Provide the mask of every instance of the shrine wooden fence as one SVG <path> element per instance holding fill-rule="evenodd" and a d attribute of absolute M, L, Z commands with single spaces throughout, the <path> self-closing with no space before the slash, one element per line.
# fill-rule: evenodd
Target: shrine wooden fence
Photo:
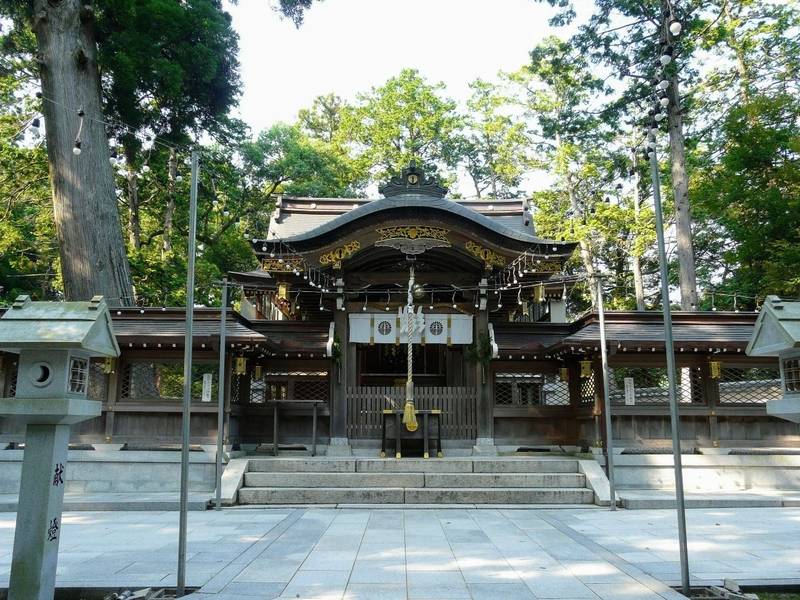
<path fill-rule="evenodd" d="M 442 410 L 442 437 L 446 439 L 475 439 L 477 431 L 476 413 L 477 387 L 414 387 L 414 400 L 416 408 L 423 410 L 436 409 Z M 360 386 L 347 388 L 348 421 L 347 425 L 348 437 L 358 439 L 375 439 L 381 437 L 381 412 L 385 409 L 402 409 L 405 401 L 405 387 Z"/>

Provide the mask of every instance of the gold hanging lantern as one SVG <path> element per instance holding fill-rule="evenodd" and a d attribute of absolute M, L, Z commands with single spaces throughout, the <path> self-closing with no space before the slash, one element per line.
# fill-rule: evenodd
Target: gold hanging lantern
<path fill-rule="evenodd" d="M 709 361 L 710 371 L 710 375 L 712 379 L 721 379 L 721 371 L 722 365 L 721 361 Z"/>
<path fill-rule="evenodd" d="M 115 372 L 116 368 L 116 359 L 113 357 L 105 357 L 103 365 L 103 374 L 111 374 Z"/>
<path fill-rule="evenodd" d="M 562 367 L 560 368 L 559 369 L 559 377 L 560 381 L 564 382 L 568 382 L 569 380 L 569 369 L 566 367 Z"/>
<path fill-rule="evenodd" d="M 289 293 L 289 284 L 285 282 L 278 283 L 278 297 L 281 298 L 288 299 Z"/>
<path fill-rule="evenodd" d="M 257 364 L 254 368 L 254 378 L 260 380 L 262 377 L 262 366 Z"/>
<path fill-rule="evenodd" d="M 580 378 L 589 378 L 592 373 L 592 360 L 580 360 Z"/>
<path fill-rule="evenodd" d="M 235 360 L 235 374 L 240 375 L 245 374 L 247 365 L 247 359 L 243 357 L 237 357 Z"/>
<path fill-rule="evenodd" d="M 540 284 L 534 288 L 534 301 L 537 302 L 542 302 L 544 298 L 544 285 Z"/>

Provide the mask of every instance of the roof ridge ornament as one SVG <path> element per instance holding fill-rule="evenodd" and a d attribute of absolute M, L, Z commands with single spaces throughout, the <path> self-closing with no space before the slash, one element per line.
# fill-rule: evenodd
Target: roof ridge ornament
<path fill-rule="evenodd" d="M 426 176 L 423 170 L 412 159 L 408 167 L 404 168 L 399 176 L 394 176 L 385 184 L 379 188 L 379 192 L 386 198 L 401 195 L 410 194 L 428 196 L 438 198 L 442 198 L 447 194 L 448 189 L 440 184 L 435 176 Z"/>

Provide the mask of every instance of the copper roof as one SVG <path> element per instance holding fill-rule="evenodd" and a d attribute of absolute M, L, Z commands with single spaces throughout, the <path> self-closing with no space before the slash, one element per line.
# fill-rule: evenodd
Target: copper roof
<path fill-rule="evenodd" d="M 494 324 L 495 338 L 500 354 L 549 353 L 599 347 L 600 341 L 600 328 L 597 313 L 589 313 L 571 324 L 499 322 Z M 722 348 L 743 349 L 750 338 L 757 315 L 753 313 L 713 312 L 673 312 L 672 317 L 675 349 L 695 350 L 706 352 Z M 609 345 L 643 350 L 664 349 L 664 334 L 662 313 L 655 311 L 608 311 L 606 315 L 606 335 Z"/>
<path fill-rule="evenodd" d="M 712 312 L 673 312 L 672 317 L 674 346 L 679 349 L 682 344 L 687 349 L 696 347 L 701 351 L 710 351 L 717 348 L 744 348 L 750 338 L 757 317 L 756 313 Z M 664 330 L 662 313 L 654 311 L 641 312 L 627 311 L 606 312 L 606 338 L 610 344 L 633 347 L 664 348 Z M 591 313 L 575 323 L 573 332 L 557 344 L 557 348 L 568 348 L 572 346 L 596 346 L 600 341 L 600 329 L 597 314 Z"/>
<path fill-rule="evenodd" d="M 495 339 L 500 353 L 524 354 L 544 351 L 551 346 L 562 340 L 571 331 L 570 324 L 546 323 L 534 323 L 502 322 L 493 324 Z"/>
<path fill-rule="evenodd" d="M 294 321 L 288 320 L 276 321 L 256 320 L 250 322 L 250 326 L 256 331 L 264 335 L 272 352 L 278 357 L 288 354 L 290 358 L 298 353 L 310 353 L 324 357 L 328 340 L 330 323 L 326 322 L 312 321 Z"/>
<path fill-rule="evenodd" d="M 185 336 L 185 310 L 181 308 L 116 308 L 111 311 L 114 331 L 121 346 L 133 343 L 168 343 L 182 346 Z M 205 342 L 210 344 L 216 342 L 220 332 L 220 310 L 216 308 L 195 308 L 193 320 L 193 338 L 196 344 Z M 225 333 L 227 343 L 252 344 L 263 343 L 267 341 L 263 335 L 249 328 L 245 320 L 236 313 L 232 311 L 227 314 Z"/>
<path fill-rule="evenodd" d="M 280 196 L 272 214 L 266 240 L 288 239 L 309 232 L 357 209 L 381 201 L 361 198 L 317 198 Z M 470 199 L 446 200 L 445 202 L 469 209 L 470 213 L 475 213 L 489 218 L 500 227 L 525 235 L 536 235 L 532 225 L 525 226 L 522 215 L 529 200 L 522 198 L 517 199 Z"/>

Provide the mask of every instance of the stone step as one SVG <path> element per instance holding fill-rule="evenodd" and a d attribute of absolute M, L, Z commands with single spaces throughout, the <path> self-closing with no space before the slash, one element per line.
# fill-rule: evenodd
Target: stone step
<path fill-rule="evenodd" d="M 428 459 L 408 457 L 399 459 L 393 458 L 356 459 L 356 471 L 363 473 L 397 473 L 401 472 L 430 473 L 471 473 L 473 469 L 473 462 L 471 458 L 432 458 Z"/>
<path fill-rule="evenodd" d="M 246 487 L 323 488 L 392 488 L 425 487 L 425 474 L 421 473 L 313 473 L 307 472 L 287 473 L 247 472 L 244 483 Z"/>
<path fill-rule="evenodd" d="M 575 473 L 579 472 L 577 460 L 565 458 L 508 458 L 504 459 L 491 459 L 475 460 L 473 464 L 473 472 L 478 473 Z"/>
<path fill-rule="evenodd" d="M 592 504 L 595 496 L 591 490 L 583 488 L 412 488 L 405 490 L 405 504 L 451 504 L 455 503 L 468 504 Z"/>
<path fill-rule="evenodd" d="M 575 473 L 467 473 L 461 474 L 439 473 L 427 473 L 425 477 L 424 487 L 429 488 L 581 488 L 586 486 L 584 475 Z"/>
<path fill-rule="evenodd" d="M 349 458 L 326 458 L 322 457 L 296 458 L 286 458 L 276 457 L 274 458 L 253 458 L 249 460 L 248 472 L 257 472 L 294 473 L 303 472 L 326 473 L 355 473 L 355 459 Z"/>
<path fill-rule="evenodd" d="M 248 488 L 244 487 L 239 492 L 239 504 L 337 504 L 341 503 L 358 504 L 371 504 L 404 503 L 404 488 L 316 488 L 260 487 Z"/>
<path fill-rule="evenodd" d="M 277 458 L 250 458 L 249 463 L 249 472 L 301 473 L 437 473 L 578 473 L 577 460 L 557 458 L 519 458 L 485 459 L 468 457 L 436 458 L 425 459 L 412 457 L 397 459 L 393 457 L 377 458 L 275 457 Z"/>
<path fill-rule="evenodd" d="M 390 503 L 405 504 L 592 504 L 594 495 L 591 490 L 579 488 L 389 488 L 299 488 L 277 487 L 253 487 L 239 490 L 239 503 L 247 505 L 260 504 L 266 505 L 275 504 L 385 504 Z"/>

